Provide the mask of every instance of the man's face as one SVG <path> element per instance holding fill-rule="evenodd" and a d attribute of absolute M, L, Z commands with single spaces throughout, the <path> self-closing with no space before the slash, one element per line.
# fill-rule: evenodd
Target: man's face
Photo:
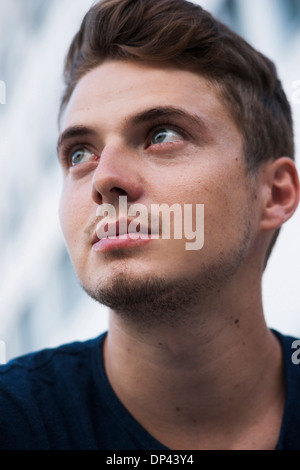
<path fill-rule="evenodd" d="M 167 292 L 180 288 L 183 299 L 185 287 L 192 286 L 202 292 L 225 282 L 236 273 L 249 251 L 250 243 L 257 226 L 253 210 L 253 188 L 245 169 L 242 138 L 222 101 L 208 81 L 194 73 L 174 68 L 117 61 L 107 61 L 83 77 L 76 86 L 62 119 L 62 132 L 65 136 L 58 153 L 63 161 L 64 184 L 60 210 L 61 223 L 73 264 L 82 285 L 92 296 L 114 308 L 121 310 L 134 302 L 135 292 L 141 304 L 144 294 L 148 303 L 159 295 L 162 286 L 167 286 Z M 119 196 L 127 196 L 128 208 L 134 204 L 141 204 L 150 211 L 151 204 L 177 204 L 204 205 L 204 247 L 200 250 L 186 250 L 186 239 L 157 239 L 122 242 L 118 240 L 103 244 L 97 249 L 94 236 L 99 218 L 96 211 L 103 204 L 112 204 L 118 210 Z"/>

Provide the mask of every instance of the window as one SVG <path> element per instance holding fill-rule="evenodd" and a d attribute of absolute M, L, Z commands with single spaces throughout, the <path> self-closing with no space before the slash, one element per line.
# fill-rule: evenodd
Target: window
<path fill-rule="evenodd" d="M 282 4 L 284 5 L 287 10 L 288 16 L 289 14 L 290 19 L 296 19 L 300 20 L 300 1 L 298 0 L 282 0 Z"/>
<path fill-rule="evenodd" d="M 300 25 L 300 0 L 280 0 L 279 6 L 284 24 L 285 22 L 286 37 L 288 41 L 290 40 L 292 35 L 299 33 Z"/>
<path fill-rule="evenodd" d="M 22 14 L 23 22 L 24 20 L 28 28 L 35 32 L 38 31 L 43 24 L 49 9 L 52 7 L 56 0 L 47 0 L 49 1 L 41 0 L 26 0 L 26 2 L 20 2 L 19 7 Z"/>
<path fill-rule="evenodd" d="M 222 6 L 217 9 L 216 14 L 219 20 L 231 27 L 234 30 L 239 33 L 241 33 L 241 28 L 239 11 L 239 7 L 237 3 L 237 0 L 224 0 Z"/>

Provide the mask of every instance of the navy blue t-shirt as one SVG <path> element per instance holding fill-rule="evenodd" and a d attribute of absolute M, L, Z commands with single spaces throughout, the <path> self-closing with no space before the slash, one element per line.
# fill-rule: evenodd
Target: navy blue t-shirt
<path fill-rule="evenodd" d="M 99 337 L 85 342 L 77 342 L 50 350 L 46 350 L 18 358 L 0 367 L 0 449 L 12 450 L 19 449 L 40 449 L 67 450 L 71 449 L 102 450 L 169 450 L 147 432 L 130 414 L 116 396 L 107 379 L 103 363 L 102 347 L 105 334 Z M 285 410 L 277 450 L 300 450 L 300 365 L 293 364 L 291 357 L 294 351 L 291 346 L 295 339 L 276 333 L 281 341 L 284 357 L 287 390 Z"/>

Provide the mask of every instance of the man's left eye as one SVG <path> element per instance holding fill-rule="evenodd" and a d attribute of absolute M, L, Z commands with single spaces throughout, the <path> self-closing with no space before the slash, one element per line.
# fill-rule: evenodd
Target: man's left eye
<path fill-rule="evenodd" d="M 156 144 L 169 143 L 174 142 L 179 140 L 183 140 L 183 138 L 180 134 L 173 130 L 169 129 L 160 129 L 156 131 L 155 131 L 151 139 L 151 145 Z"/>

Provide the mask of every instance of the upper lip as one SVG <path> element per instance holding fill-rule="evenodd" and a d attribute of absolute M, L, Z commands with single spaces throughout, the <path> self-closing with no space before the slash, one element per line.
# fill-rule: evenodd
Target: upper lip
<path fill-rule="evenodd" d="M 104 219 L 104 220 L 98 223 L 97 226 L 92 235 L 92 244 L 96 243 L 101 239 L 96 232 L 104 231 L 105 228 L 105 237 L 101 238 L 106 238 L 114 236 L 119 236 L 130 233 L 137 233 L 136 230 L 130 230 L 130 225 L 133 220 L 126 219 L 128 220 L 123 220 L 109 221 Z M 151 224 L 144 223 L 140 223 L 138 232 L 144 234 L 151 234 Z"/>

